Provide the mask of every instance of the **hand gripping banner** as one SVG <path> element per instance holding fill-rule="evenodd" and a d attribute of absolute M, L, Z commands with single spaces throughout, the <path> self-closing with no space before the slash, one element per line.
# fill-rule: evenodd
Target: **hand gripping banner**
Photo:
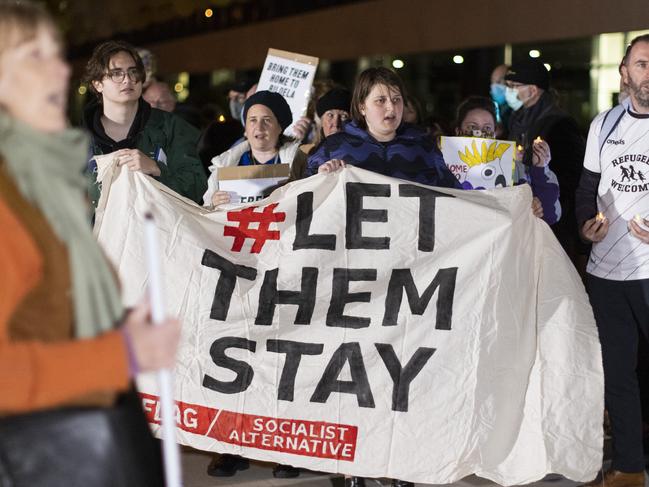
<path fill-rule="evenodd" d="M 529 483 L 553 471 L 580 482 L 592 479 L 601 466 L 603 390 L 600 348 L 592 313 L 580 279 L 546 224 L 531 214 L 531 191 L 525 186 L 488 191 L 458 191 L 413 184 L 351 167 L 332 174 L 318 175 L 284 186 L 261 202 L 225 211 L 208 211 L 181 197 L 148 176 L 115 167 L 109 156 L 99 161 L 103 192 L 97 214 L 96 235 L 121 275 L 125 303 L 135 304 L 147 286 L 142 227 L 143 214 L 153 208 L 161 237 L 167 310 L 182 319 L 184 329 L 176 367 L 175 395 L 179 442 L 199 449 L 229 453 L 321 471 L 443 484 L 474 473 L 504 485 Z M 154 377 L 142 376 L 139 381 L 144 407 L 155 430 L 160 418 Z"/>

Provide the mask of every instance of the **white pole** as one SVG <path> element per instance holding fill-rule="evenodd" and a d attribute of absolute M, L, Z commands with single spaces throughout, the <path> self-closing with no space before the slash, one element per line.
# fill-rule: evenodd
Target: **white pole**
<path fill-rule="evenodd" d="M 167 369 L 159 370 L 157 375 L 159 388 L 159 395 L 161 410 L 161 421 L 163 444 L 163 457 L 166 483 L 166 487 L 182 487 L 182 475 L 178 445 L 176 441 L 176 428 L 171 371 Z M 159 248 L 156 230 L 152 213 L 148 211 L 145 216 L 145 238 L 146 246 L 145 250 L 150 283 L 148 287 L 154 326 L 164 322 L 165 316 L 164 302 L 162 296 L 161 263 L 159 255 Z"/>

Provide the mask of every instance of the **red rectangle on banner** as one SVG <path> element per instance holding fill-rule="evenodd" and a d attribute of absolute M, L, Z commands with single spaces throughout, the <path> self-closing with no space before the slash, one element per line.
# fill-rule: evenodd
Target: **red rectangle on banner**
<path fill-rule="evenodd" d="M 248 447 L 314 457 L 354 461 L 358 431 L 357 426 L 296 419 L 267 417 L 222 410 L 176 401 L 175 417 L 178 427 L 187 432 L 210 437 L 223 442 Z M 140 393 L 148 423 L 160 424 L 160 406 L 158 396 Z"/>

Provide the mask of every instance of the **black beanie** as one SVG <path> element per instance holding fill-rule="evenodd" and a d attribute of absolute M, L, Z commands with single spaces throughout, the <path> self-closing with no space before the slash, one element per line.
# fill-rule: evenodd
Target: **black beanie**
<path fill-rule="evenodd" d="M 259 76 L 254 77 L 252 76 L 242 76 L 235 81 L 231 86 L 230 89 L 236 92 L 240 93 L 244 93 L 244 94 L 248 92 L 252 86 L 258 82 Z"/>
<path fill-rule="evenodd" d="M 350 112 L 351 100 L 351 94 L 348 90 L 340 88 L 333 88 L 318 99 L 316 105 L 316 112 L 319 117 L 322 117 L 326 111 L 333 109 L 344 110 L 342 111 Z"/>
<path fill-rule="evenodd" d="M 260 104 L 266 106 L 272 111 L 281 127 L 284 131 L 292 122 L 292 115 L 290 107 L 282 95 L 277 93 L 264 90 L 265 91 L 258 91 L 247 99 L 244 105 L 243 113 L 244 123 L 245 123 L 247 112 L 252 105 Z"/>
<path fill-rule="evenodd" d="M 524 84 L 535 85 L 544 90 L 548 90 L 550 83 L 550 73 L 542 62 L 537 59 L 530 59 L 522 62 L 513 64 L 504 78 L 507 80 Z"/>

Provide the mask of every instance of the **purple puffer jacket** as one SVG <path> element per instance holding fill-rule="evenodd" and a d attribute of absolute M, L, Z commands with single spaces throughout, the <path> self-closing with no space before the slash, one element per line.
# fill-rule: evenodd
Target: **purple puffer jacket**
<path fill-rule="evenodd" d="M 317 173 L 319 166 L 332 159 L 340 159 L 351 165 L 388 176 L 433 186 L 461 189 L 456 177 L 449 171 L 437 146 L 425 131 L 410 124 L 402 123 L 397 130 L 395 138 L 388 142 L 382 143 L 373 138 L 367 131 L 361 128 L 353 121 L 345 124 L 342 131 L 327 137 L 309 158 L 306 175 L 309 176 Z"/>

